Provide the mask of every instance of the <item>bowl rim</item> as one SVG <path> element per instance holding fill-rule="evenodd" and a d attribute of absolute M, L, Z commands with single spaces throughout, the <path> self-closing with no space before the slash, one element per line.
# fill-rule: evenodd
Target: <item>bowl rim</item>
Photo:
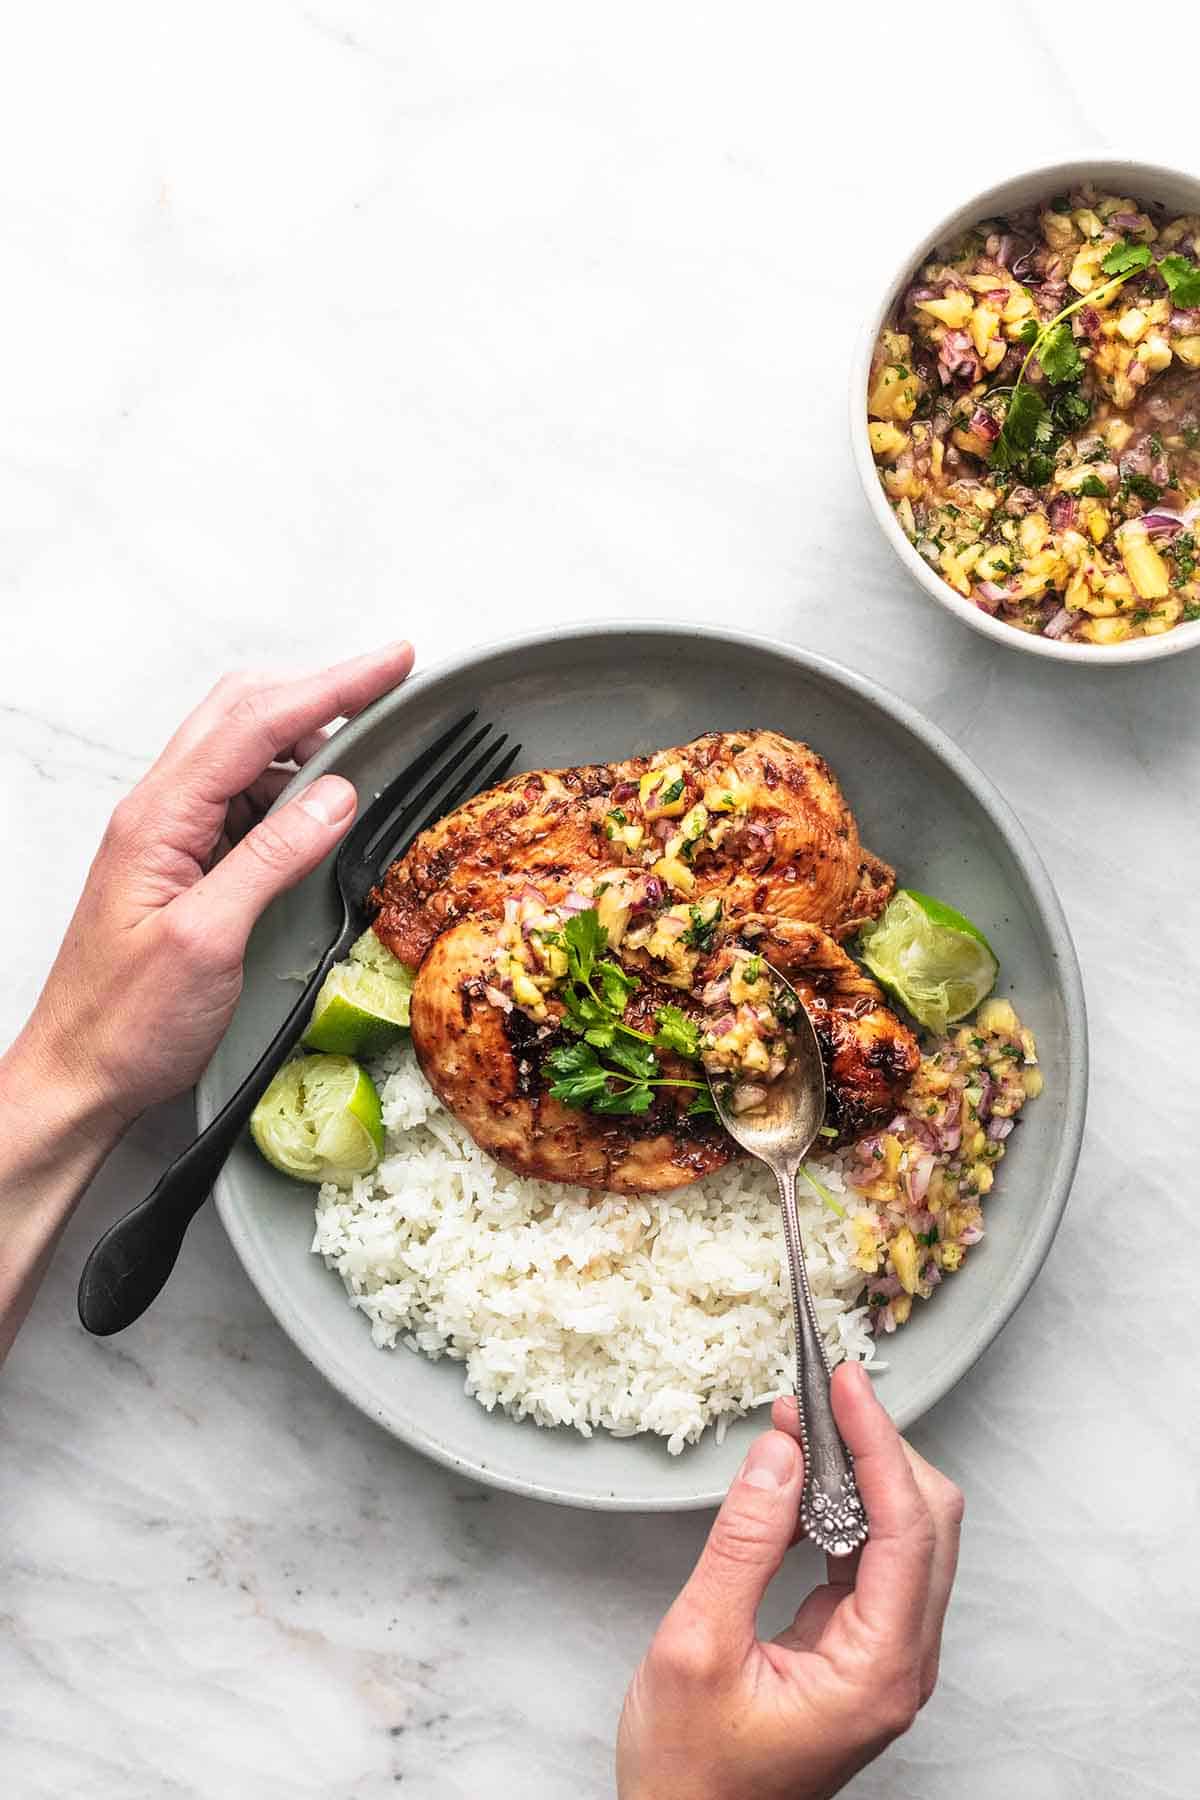
<path fill-rule="evenodd" d="M 964 1336 L 955 1355 L 945 1359 L 893 1414 L 902 1431 L 951 1392 L 1013 1317 L 1040 1271 L 1062 1220 L 1079 1158 L 1087 1109 L 1089 1050 L 1085 996 L 1078 957 L 1060 900 L 1040 855 L 1018 817 L 991 780 L 949 736 L 898 695 L 835 660 L 776 638 L 697 622 L 603 619 L 503 636 L 435 661 L 346 722 L 297 774 L 271 810 L 283 805 L 321 774 L 335 770 L 342 754 L 371 736 L 378 727 L 443 681 L 500 657 L 616 637 L 635 641 L 664 636 L 767 654 L 826 681 L 887 714 L 963 782 L 1019 866 L 1053 955 L 1063 1006 L 1069 1056 L 1060 1135 L 1035 1228 L 1024 1241 L 1019 1260 L 1022 1278 L 980 1327 Z M 495 1469 L 365 1400 L 355 1378 L 354 1360 L 308 1338 L 273 1264 L 260 1258 L 241 1220 L 225 1167 L 213 1186 L 218 1215 L 242 1266 L 273 1317 L 309 1363 L 351 1404 L 405 1443 L 458 1474 L 518 1495 L 591 1510 L 642 1512 L 691 1511 L 719 1506 L 726 1490 L 705 1488 L 686 1494 L 569 1492 L 536 1478 L 517 1478 Z M 198 1126 L 205 1127 L 222 1105 L 213 1059 L 196 1086 Z"/>
<path fill-rule="evenodd" d="M 1141 179 L 1188 183 L 1196 189 L 1196 210 L 1200 212 L 1200 176 L 1180 166 L 1150 162 L 1103 150 L 1017 168 L 953 209 L 917 239 L 913 251 L 906 255 L 861 327 L 851 361 L 849 406 L 852 455 L 871 511 L 890 546 L 923 592 L 966 625 L 1003 647 L 1067 664 L 1097 668 L 1140 664 L 1200 647 L 1200 621 L 1180 624 L 1164 634 L 1109 646 L 1066 643 L 1031 635 L 995 619 L 962 597 L 920 557 L 902 530 L 883 495 L 868 438 L 865 399 L 871 359 L 879 329 L 913 270 L 936 244 L 972 220 L 988 216 L 988 203 L 1013 184 L 1043 178 L 1049 187 L 1112 172 L 1135 182 Z"/>

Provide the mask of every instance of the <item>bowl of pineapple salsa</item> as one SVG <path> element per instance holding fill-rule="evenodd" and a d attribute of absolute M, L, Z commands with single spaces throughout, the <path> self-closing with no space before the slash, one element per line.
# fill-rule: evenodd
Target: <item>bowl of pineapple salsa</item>
<path fill-rule="evenodd" d="M 1068 661 L 1141 661 L 1200 643 L 1200 181 L 1141 163 L 1062 164 L 1017 178 L 962 208 L 909 260 L 865 334 L 854 372 L 852 425 L 856 455 L 870 503 L 895 548 L 925 590 L 973 626 L 1004 643 Z"/>

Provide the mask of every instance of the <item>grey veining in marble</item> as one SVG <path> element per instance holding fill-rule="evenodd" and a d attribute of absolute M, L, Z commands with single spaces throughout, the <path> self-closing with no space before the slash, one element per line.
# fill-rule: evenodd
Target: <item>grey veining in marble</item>
<path fill-rule="evenodd" d="M 865 511 L 844 443 L 843 367 L 872 281 L 924 223 L 1007 167 L 1096 143 L 1186 161 L 1195 132 L 1163 77 L 1112 87 L 1127 8 L 1014 8 L 906 23 L 896 9 L 515 4 L 393 8 L 378 0 L 49 3 L 11 16 L 0 66 L 8 347 L 0 430 L 0 821 L 11 862 L 1 901 L 9 959 L 0 1030 L 13 1032 L 37 991 L 105 817 L 190 704 L 227 665 L 314 664 L 407 630 L 428 658 L 514 627 L 599 615 L 725 618 L 812 645 L 885 681 L 955 734 L 1021 812 L 1062 893 L 1084 962 L 1094 1035 L 1091 1125 L 1073 1203 L 1041 1281 L 999 1344 L 914 1436 L 968 1491 L 968 1524 L 940 1691 L 912 1734 L 853 1787 L 862 1800 L 1082 1800 L 1194 1796 L 1200 1566 L 1186 1524 L 1196 1518 L 1194 1223 L 1197 707 L 1200 654 L 1129 672 L 1043 668 L 973 638 L 904 585 Z M 142 1121 L 85 1202 L 0 1382 L 0 1751 L 5 1795 L 103 1800 L 447 1800 L 608 1796 L 614 1717 L 629 1670 L 703 1539 L 703 1518 L 581 1516 L 475 1490 L 404 1450 L 336 1400 L 275 1329 L 207 1216 L 162 1301 L 136 1330 L 103 1345 L 80 1335 L 72 1296 L 85 1249 L 189 1135 L 183 1103 Z M 927 92 L 942 42 L 956 103 L 905 122 L 904 100 Z M 1182 59 L 1195 17 L 1175 0 L 1154 13 L 1155 42 Z M 770 1605 L 776 1623 L 813 1571 L 799 1556 Z"/>

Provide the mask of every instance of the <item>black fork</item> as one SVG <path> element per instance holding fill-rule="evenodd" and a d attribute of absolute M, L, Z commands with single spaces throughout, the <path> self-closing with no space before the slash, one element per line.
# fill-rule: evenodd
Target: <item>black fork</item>
<path fill-rule="evenodd" d="M 338 850 L 333 873 L 344 914 L 341 926 L 275 1036 L 245 1079 L 204 1131 L 171 1165 L 149 1196 L 110 1227 L 89 1254 L 78 1289 L 78 1314 L 88 1332 L 108 1336 L 132 1324 L 158 1295 L 172 1271 L 189 1224 L 209 1194 L 216 1178 L 267 1086 L 305 1030 L 315 997 L 326 975 L 368 925 L 367 898 L 390 862 L 419 834 L 464 798 L 500 780 L 516 760 L 521 745 L 506 747 L 507 737 L 485 724 L 463 740 L 478 715 L 471 711 L 447 730 L 392 781 L 358 819 Z M 413 785 L 429 777 L 414 796 Z"/>

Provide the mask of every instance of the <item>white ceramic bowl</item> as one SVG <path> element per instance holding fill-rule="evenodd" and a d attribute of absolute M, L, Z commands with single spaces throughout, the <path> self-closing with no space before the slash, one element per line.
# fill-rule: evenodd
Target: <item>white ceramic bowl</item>
<path fill-rule="evenodd" d="M 1108 190 L 1142 200 L 1157 201 L 1179 213 L 1200 214 L 1200 179 L 1179 170 L 1128 159 L 1101 156 L 1038 166 L 982 191 L 926 232 L 906 257 L 865 326 L 853 360 L 850 389 L 851 439 L 854 457 L 871 510 L 900 561 L 929 597 L 969 626 L 1007 648 L 1062 662 L 1102 667 L 1145 662 L 1200 646 L 1200 622 L 1183 624 L 1162 635 L 1106 646 L 1061 642 L 1029 634 L 995 619 L 961 596 L 919 555 L 901 528 L 883 493 L 868 439 L 866 401 L 871 358 L 879 330 L 918 267 L 935 247 L 979 220 L 1010 212 L 1089 180 Z"/>

